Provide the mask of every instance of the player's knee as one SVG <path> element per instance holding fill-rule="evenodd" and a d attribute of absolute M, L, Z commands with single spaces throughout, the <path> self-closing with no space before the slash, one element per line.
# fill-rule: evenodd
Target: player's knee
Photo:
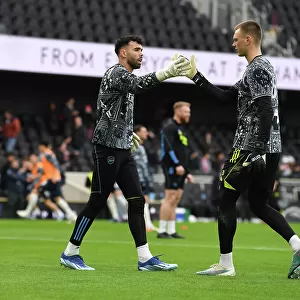
<path fill-rule="evenodd" d="M 103 198 L 101 194 L 97 194 L 91 193 L 89 199 L 88 203 L 87 204 L 91 209 L 96 211 L 98 212 L 103 208 L 105 207 L 106 203 L 106 199 Z"/>
<path fill-rule="evenodd" d="M 177 196 L 176 190 L 171 190 L 166 193 L 166 196 L 164 200 L 166 202 L 170 205 L 172 206 L 176 206 L 178 202 L 177 201 L 178 197 Z M 180 202 L 180 199 L 179 200 Z"/>
<path fill-rule="evenodd" d="M 128 200 L 128 211 L 132 213 L 137 213 L 144 214 L 144 210 L 145 200 L 144 196 L 140 196 L 139 198 L 133 199 Z"/>
<path fill-rule="evenodd" d="M 265 213 L 265 212 L 267 205 L 263 203 L 251 203 L 250 201 L 249 206 L 250 210 L 257 216 L 260 217 L 264 215 Z"/>

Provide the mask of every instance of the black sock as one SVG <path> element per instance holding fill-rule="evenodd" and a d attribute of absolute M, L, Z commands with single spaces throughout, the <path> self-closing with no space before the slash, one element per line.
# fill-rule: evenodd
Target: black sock
<path fill-rule="evenodd" d="M 137 248 L 138 247 L 144 245 L 147 243 L 146 234 L 146 230 L 144 216 L 144 207 L 145 201 L 144 197 L 143 197 L 136 199 L 128 200 L 128 222 L 130 230 L 135 242 Z"/>
<path fill-rule="evenodd" d="M 221 188 L 220 192 L 217 210 L 218 216 L 218 230 L 219 234 L 220 252 L 222 254 L 224 254 L 232 252 L 233 239 L 236 231 L 237 220 L 236 201 L 239 196 L 239 194 L 233 191 L 226 189 Z"/>
<path fill-rule="evenodd" d="M 98 195 L 97 197 L 93 194 L 92 193 L 88 202 L 77 218 L 73 232 L 70 239 L 70 242 L 75 245 L 79 246 L 81 243 L 86 233 L 90 227 L 95 218 L 102 208 L 104 208 L 106 204 L 106 200 L 100 199 Z"/>

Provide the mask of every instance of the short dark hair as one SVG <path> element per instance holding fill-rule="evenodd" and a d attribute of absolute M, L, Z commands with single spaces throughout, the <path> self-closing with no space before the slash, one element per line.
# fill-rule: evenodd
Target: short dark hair
<path fill-rule="evenodd" d="M 141 124 L 138 124 L 134 126 L 134 132 L 136 133 L 140 131 L 142 127 L 143 128 L 147 128 L 145 126 Z"/>
<path fill-rule="evenodd" d="M 6 157 L 13 156 L 15 156 L 15 153 L 13 152 L 7 152 L 6 155 Z"/>
<path fill-rule="evenodd" d="M 144 41 L 142 37 L 137 35 L 127 35 L 129 36 L 124 36 L 119 38 L 115 43 L 115 52 L 118 56 L 119 55 L 120 49 L 125 46 L 129 44 L 129 42 L 133 41 L 139 43 L 141 45 L 145 44 L 144 43 Z"/>
<path fill-rule="evenodd" d="M 240 29 L 242 32 L 251 36 L 255 39 L 257 43 L 260 43 L 262 38 L 262 31 L 261 27 L 257 22 L 252 20 L 250 20 L 242 22 L 235 26 L 234 30 Z"/>
<path fill-rule="evenodd" d="M 44 140 L 43 140 L 39 142 L 39 145 L 47 147 L 49 147 L 50 143 L 48 141 Z"/>

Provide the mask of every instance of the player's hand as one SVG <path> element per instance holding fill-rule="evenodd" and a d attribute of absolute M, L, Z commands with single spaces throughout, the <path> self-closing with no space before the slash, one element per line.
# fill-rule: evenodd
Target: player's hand
<path fill-rule="evenodd" d="M 265 143 L 259 141 L 255 143 L 255 148 L 247 157 L 243 164 L 244 167 L 247 167 L 247 169 L 249 172 L 260 173 L 258 172 L 263 172 L 266 170 L 265 153 Z"/>
<path fill-rule="evenodd" d="M 190 174 L 187 174 L 187 178 L 186 176 L 188 182 L 191 183 L 195 182 L 194 181 L 194 177 Z"/>
<path fill-rule="evenodd" d="M 140 139 L 134 132 L 133 134 L 133 138 L 132 142 L 133 140 L 133 146 L 132 144 L 130 151 L 131 149 L 131 153 L 134 153 L 139 147 L 140 143 Z"/>
<path fill-rule="evenodd" d="M 176 174 L 181 176 L 184 175 L 185 171 L 184 167 L 180 165 L 181 166 L 177 166 L 175 170 L 176 170 Z"/>
<path fill-rule="evenodd" d="M 191 68 L 191 65 L 189 60 L 183 56 L 178 56 L 177 52 L 168 63 L 166 67 L 156 72 L 156 76 L 159 81 L 163 81 L 169 78 L 175 77 L 178 76 L 187 76 L 187 75 Z"/>
<path fill-rule="evenodd" d="M 186 75 L 186 77 L 190 78 L 190 79 L 194 78 L 194 77 L 197 73 L 198 71 L 196 65 L 196 60 L 195 55 L 192 55 L 190 59 L 190 67 Z"/>

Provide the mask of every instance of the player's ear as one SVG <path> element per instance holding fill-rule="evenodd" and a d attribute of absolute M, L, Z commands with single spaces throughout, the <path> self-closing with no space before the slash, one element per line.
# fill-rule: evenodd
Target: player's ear
<path fill-rule="evenodd" d="M 251 43 L 252 37 L 249 35 L 247 35 L 246 38 L 246 44 L 247 46 Z"/>
<path fill-rule="evenodd" d="M 125 48 L 121 48 L 123 49 L 120 49 L 120 53 L 122 57 L 126 57 L 127 55 Z"/>

